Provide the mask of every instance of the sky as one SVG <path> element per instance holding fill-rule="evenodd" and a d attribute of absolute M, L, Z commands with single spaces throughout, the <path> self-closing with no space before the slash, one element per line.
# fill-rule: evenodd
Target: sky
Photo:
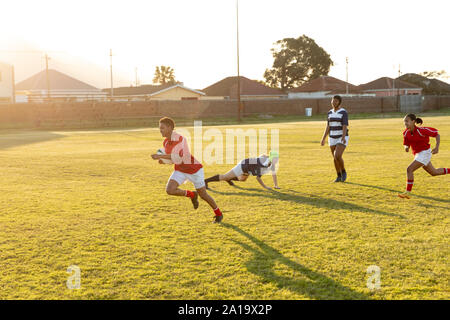
<path fill-rule="evenodd" d="M 167 65 L 174 69 L 177 80 L 194 89 L 202 89 L 226 77 L 237 75 L 236 0 L 129 0 L 125 1 L 107 0 L 15 0 L 2 3 L 0 47 L 0 61 L 14 64 L 17 82 L 45 69 L 44 51 L 50 56 L 49 67 L 66 73 L 99 88 L 110 87 L 110 48 L 113 52 L 113 78 L 115 87 L 134 85 L 137 74 L 139 84 L 151 84 L 156 66 Z M 272 66 L 273 58 L 270 50 L 276 41 L 288 37 L 298 37 L 304 34 L 312 38 L 331 55 L 334 64 L 329 75 L 346 80 L 345 58 L 349 58 L 349 82 L 358 85 L 384 76 L 397 77 L 399 68 L 402 74 L 434 70 L 445 70 L 450 74 L 450 44 L 448 40 L 450 0 L 380 0 L 376 1 L 330 0 L 239 0 L 239 14 L 240 74 L 251 79 L 262 80 L 264 71 Z"/>

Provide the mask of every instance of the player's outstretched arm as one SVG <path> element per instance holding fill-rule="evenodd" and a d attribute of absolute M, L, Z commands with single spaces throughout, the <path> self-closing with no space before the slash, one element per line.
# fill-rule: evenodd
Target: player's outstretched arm
<path fill-rule="evenodd" d="M 151 156 L 153 160 L 157 160 L 164 159 L 171 160 L 171 154 L 152 154 Z"/>
<path fill-rule="evenodd" d="M 280 189 L 280 187 L 278 185 L 277 177 L 276 173 L 272 173 L 272 176 L 274 184 L 274 188 L 276 189 Z"/>
<path fill-rule="evenodd" d="M 271 188 L 265 185 L 261 178 L 262 177 L 258 177 L 258 175 L 256 178 L 259 183 L 262 187 L 266 189 L 271 190 Z"/>

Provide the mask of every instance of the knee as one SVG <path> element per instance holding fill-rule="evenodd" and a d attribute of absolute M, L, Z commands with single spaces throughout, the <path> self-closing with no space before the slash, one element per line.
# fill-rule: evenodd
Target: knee
<path fill-rule="evenodd" d="M 335 153 L 334 158 L 334 160 L 341 161 L 342 159 L 342 155 L 336 155 Z"/>
<path fill-rule="evenodd" d="M 408 167 L 407 170 L 407 174 L 413 174 L 414 170 L 410 167 Z"/>
<path fill-rule="evenodd" d="M 197 190 L 198 194 L 200 197 L 201 198 L 204 200 L 208 197 L 208 195 L 206 191 L 207 190 Z"/>
<path fill-rule="evenodd" d="M 431 172 L 428 173 L 432 176 L 436 176 L 439 175 L 437 171 L 435 170 L 434 170 Z"/>
<path fill-rule="evenodd" d="M 169 195 L 174 195 L 175 189 L 170 187 L 166 187 L 166 193 Z"/>

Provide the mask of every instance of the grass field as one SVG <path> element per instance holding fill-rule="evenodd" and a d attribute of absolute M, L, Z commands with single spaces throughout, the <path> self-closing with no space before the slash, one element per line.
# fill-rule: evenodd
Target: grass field
<path fill-rule="evenodd" d="M 244 128 L 278 128 L 280 132 L 279 192 L 263 190 L 253 178 L 232 188 L 225 183 L 211 185 L 211 193 L 224 213 L 223 225 L 212 225 L 212 211 L 203 201 L 195 212 L 188 199 L 167 196 L 163 190 L 173 167 L 151 161 L 149 155 L 161 146 L 162 139 L 157 129 L 128 130 L 54 131 L 1 131 L 0 139 L 0 299 L 450 299 L 449 248 L 450 176 L 430 177 L 422 169 L 415 174 L 414 199 L 407 201 L 397 198 L 397 192 L 404 191 L 407 167 L 413 156 L 404 152 L 402 145 L 402 118 L 350 120 L 350 145 L 344 155 L 349 176 L 346 184 L 332 184 L 335 175 L 329 148 L 318 145 L 326 123 L 316 121 L 250 125 Z M 425 117 L 425 125 L 438 128 L 442 137 L 440 153 L 431 159 L 435 167 L 450 167 L 450 116 Z M 381 290 L 371 292 L 367 287 L 367 268 L 372 265 L 381 267 Z M 69 275 L 66 270 L 71 264 L 81 268 L 81 289 L 70 290 L 65 286 Z M 206 176 L 227 171 L 231 165 L 204 166 Z M 271 177 L 264 177 L 265 183 L 271 183 Z"/>

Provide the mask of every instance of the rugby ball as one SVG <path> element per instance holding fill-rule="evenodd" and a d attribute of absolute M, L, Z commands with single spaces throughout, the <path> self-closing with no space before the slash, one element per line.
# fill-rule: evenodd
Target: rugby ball
<path fill-rule="evenodd" d="M 173 164 L 173 161 L 168 159 L 160 159 L 163 163 L 168 164 Z M 157 152 L 158 155 L 166 155 L 165 151 L 163 150 L 165 149 L 158 149 Z"/>

